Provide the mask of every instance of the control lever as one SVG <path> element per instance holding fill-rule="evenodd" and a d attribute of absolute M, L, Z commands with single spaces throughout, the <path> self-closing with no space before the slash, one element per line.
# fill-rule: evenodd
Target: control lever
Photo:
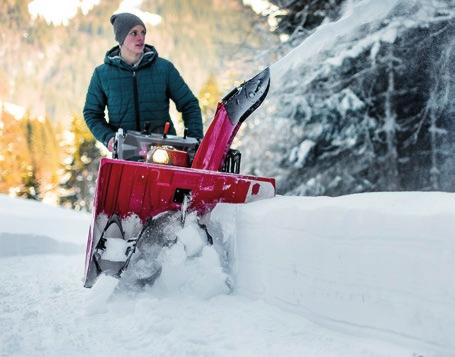
<path fill-rule="evenodd" d="M 170 122 L 167 121 L 165 124 L 163 132 L 163 137 L 164 139 L 167 138 L 168 133 L 170 128 Z"/>

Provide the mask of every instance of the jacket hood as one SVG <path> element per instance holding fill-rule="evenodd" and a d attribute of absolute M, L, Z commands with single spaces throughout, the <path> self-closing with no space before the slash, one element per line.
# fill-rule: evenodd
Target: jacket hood
<path fill-rule="evenodd" d="M 107 51 L 104 59 L 104 63 L 107 64 L 113 65 L 130 69 L 133 67 L 128 64 L 121 58 L 120 53 L 120 47 L 117 45 L 112 48 L 108 51 Z M 157 51 L 153 46 L 146 44 L 144 48 L 144 54 L 141 60 L 137 66 L 138 68 L 145 66 L 151 63 L 158 55 Z"/>

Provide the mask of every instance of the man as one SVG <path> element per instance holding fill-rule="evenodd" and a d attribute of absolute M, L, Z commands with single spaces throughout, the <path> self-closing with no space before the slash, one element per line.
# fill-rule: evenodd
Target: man
<path fill-rule="evenodd" d="M 141 19 L 134 14 L 126 13 L 112 15 L 110 21 L 113 26 L 116 40 L 119 44 L 107 52 L 103 64 L 95 69 L 90 82 L 83 111 L 85 120 L 93 135 L 112 152 L 115 133 L 119 128 L 141 131 L 148 127 L 151 132 L 161 133 L 166 122 L 171 122 L 169 134 L 175 134 L 175 129 L 169 115 L 169 98 L 175 102 L 177 110 L 182 112 L 184 124 L 188 131 L 188 136 L 202 138 L 203 132 L 201 113 L 197 99 L 193 94 L 171 62 L 158 56 L 156 49 L 152 46 L 145 44 L 146 28 Z M 107 122 L 104 113 L 107 105 L 109 122 Z"/>

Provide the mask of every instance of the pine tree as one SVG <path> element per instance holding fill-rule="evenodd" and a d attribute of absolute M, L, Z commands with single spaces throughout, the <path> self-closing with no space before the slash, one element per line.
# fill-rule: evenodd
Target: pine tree
<path fill-rule="evenodd" d="M 271 0 L 271 2 L 281 10 L 280 14 L 276 16 L 277 24 L 276 32 L 290 35 L 290 41 L 298 40 L 307 35 L 312 30 L 321 24 L 326 18 L 333 19 L 339 16 L 341 11 L 341 6 L 346 0 L 304 0 L 300 1 L 292 0 Z"/>
<path fill-rule="evenodd" d="M 21 177 L 22 184 L 16 194 L 17 197 L 21 197 L 23 198 L 36 200 L 40 200 L 40 189 L 39 191 L 40 184 L 38 180 L 37 180 L 35 167 L 32 165 L 27 166 L 27 172 Z"/>
<path fill-rule="evenodd" d="M 35 150 L 36 142 L 34 139 L 37 129 L 34 124 L 36 120 L 32 119 L 28 112 L 22 120 L 24 128 L 25 136 L 30 157 L 30 164 L 27 168 L 26 172 L 22 179 L 23 183 L 23 187 L 18 196 L 24 197 L 30 199 L 40 200 L 40 188 L 39 190 L 40 182 L 37 176 L 37 160 L 36 162 L 37 153 Z"/>
<path fill-rule="evenodd" d="M 91 208 L 91 203 L 96 181 L 96 172 L 101 154 L 100 151 L 96 145 L 96 141 L 88 129 L 83 119 L 77 115 L 73 115 L 70 130 L 67 134 L 69 140 L 64 143 L 65 151 L 67 156 L 64 161 L 63 174 L 63 179 L 61 183 L 60 204 L 66 206 L 79 210 L 84 210 L 89 211 Z"/>

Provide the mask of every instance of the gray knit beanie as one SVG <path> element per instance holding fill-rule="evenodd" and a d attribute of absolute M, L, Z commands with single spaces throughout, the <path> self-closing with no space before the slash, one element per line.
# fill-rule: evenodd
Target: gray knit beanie
<path fill-rule="evenodd" d="M 128 33 L 133 27 L 137 25 L 142 25 L 145 29 L 145 25 L 141 19 L 137 16 L 133 14 L 129 13 L 118 13 L 120 14 L 115 14 L 111 16 L 110 21 L 113 26 L 116 40 L 120 45 L 122 45 Z"/>

